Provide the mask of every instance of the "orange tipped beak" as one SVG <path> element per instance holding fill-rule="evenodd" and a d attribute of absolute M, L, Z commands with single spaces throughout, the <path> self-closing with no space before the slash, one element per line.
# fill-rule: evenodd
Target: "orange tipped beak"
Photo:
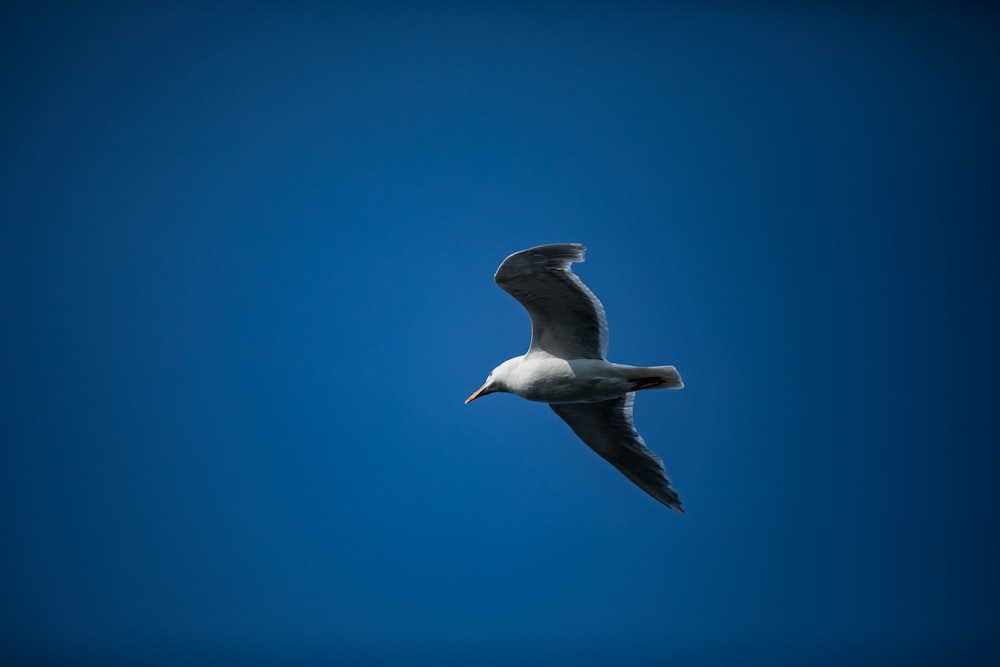
<path fill-rule="evenodd" d="M 485 382 L 484 385 L 477 390 L 470 396 L 465 400 L 465 404 L 469 403 L 482 395 L 486 389 L 487 385 Z"/>

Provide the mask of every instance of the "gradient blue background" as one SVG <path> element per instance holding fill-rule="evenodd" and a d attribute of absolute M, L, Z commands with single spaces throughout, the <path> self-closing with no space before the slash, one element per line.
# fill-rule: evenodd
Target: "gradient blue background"
<path fill-rule="evenodd" d="M 2 103 L 0 199 L 0 438 L 0 658 L 48 663 L 455 665 L 994 664 L 1000 654 L 999 390 L 1000 14 L 977 9 L 821 7 L 802 11 L 771 3 L 654 9 L 636 5 L 301 4 L 255 3 L 250 7 L 79 10 L 7 8 L 0 18 Z M 583 446 L 547 407 L 502 395 L 462 405 L 492 367 L 526 349 L 530 325 L 519 305 L 491 282 L 494 269 L 508 252 L 562 240 L 587 244 L 589 260 L 576 269 L 608 307 L 613 361 L 678 366 L 688 387 L 638 397 L 637 425 L 668 468 L 689 512 L 682 518 L 651 500 Z"/>

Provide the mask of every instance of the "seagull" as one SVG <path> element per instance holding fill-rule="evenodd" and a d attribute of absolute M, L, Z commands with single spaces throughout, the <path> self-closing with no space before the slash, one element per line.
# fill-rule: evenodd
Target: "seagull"
<path fill-rule="evenodd" d="M 524 306 L 532 321 L 532 336 L 528 351 L 497 366 L 488 376 L 484 384 L 465 400 L 466 404 L 489 393 L 508 392 L 529 400 L 548 403 L 553 411 L 564 420 L 582 441 L 653 498 L 679 513 L 684 513 L 679 496 L 666 476 L 662 460 L 648 448 L 632 422 L 635 391 L 650 389 L 681 389 L 684 385 L 675 366 L 637 367 L 607 362 L 608 328 L 603 305 L 571 269 L 571 263 L 584 261 L 585 247 L 579 244 L 548 244 L 510 254 L 500 265 L 494 277 L 495 282 Z"/>

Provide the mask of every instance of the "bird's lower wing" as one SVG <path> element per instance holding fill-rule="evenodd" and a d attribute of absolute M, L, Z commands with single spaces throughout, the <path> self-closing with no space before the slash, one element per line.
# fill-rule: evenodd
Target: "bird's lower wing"
<path fill-rule="evenodd" d="M 658 501 L 680 513 L 684 513 L 679 496 L 666 476 L 662 460 L 647 447 L 634 426 L 633 413 L 634 392 L 618 398 L 592 403 L 576 403 L 550 404 L 551 409 L 568 424 L 581 440 L 616 468 L 634 483 Z"/>

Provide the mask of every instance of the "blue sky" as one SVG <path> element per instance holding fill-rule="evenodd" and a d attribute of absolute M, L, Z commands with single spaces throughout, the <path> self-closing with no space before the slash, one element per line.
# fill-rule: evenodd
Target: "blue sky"
<path fill-rule="evenodd" d="M 1000 189 L 998 13 L 974 9 L 792 9 L 771 3 L 648 8 L 639 4 L 527 5 L 256 3 L 252 6 L 5 10 L 1 18 L 0 347 L 0 531 L 0 651 L 6 658 L 68 664 L 84 660 L 264 664 L 808 664 L 992 664 L 1000 652 L 997 374 Z M 644 495 L 586 448 L 548 408 L 501 394 L 462 405 L 493 366 L 527 348 L 530 323 L 518 304 L 491 282 L 496 265 L 511 251 L 550 242 L 581 242 L 589 253 L 577 272 L 605 303 L 611 325 L 610 358 L 623 364 L 676 364 L 687 388 L 638 396 L 636 425 L 664 461 L 688 511 L 680 517 Z"/>

